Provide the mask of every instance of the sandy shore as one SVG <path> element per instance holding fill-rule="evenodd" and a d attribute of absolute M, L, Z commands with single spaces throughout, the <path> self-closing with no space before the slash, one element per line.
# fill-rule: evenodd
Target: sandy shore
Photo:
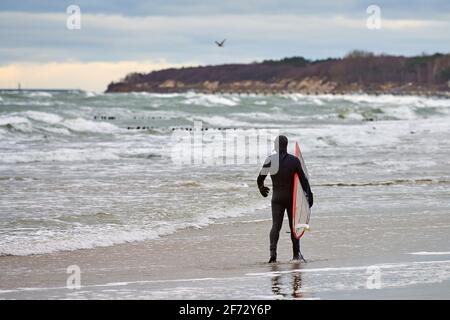
<path fill-rule="evenodd" d="M 424 298 L 449 298 L 450 261 L 441 256 L 437 266 L 431 256 L 417 264 L 417 257 L 403 255 L 403 264 L 396 265 L 396 255 L 382 254 L 386 247 L 371 248 L 354 246 L 346 248 L 345 239 L 330 244 L 330 235 L 335 225 L 330 225 L 329 219 L 315 219 L 313 230 L 303 238 L 302 244 L 304 256 L 309 260 L 307 264 L 292 264 L 288 262 L 291 257 L 291 248 L 286 219 L 282 230 L 279 246 L 279 264 L 268 265 L 268 234 L 271 224 L 270 220 L 248 221 L 234 221 L 226 220 L 201 229 L 188 229 L 154 240 L 99 248 L 24 257 L 12 256 L 0 257 L 0 299 L 94 298 L 194 299 L 199 298 L 211 299 L 220 298 L 230 299 L 259 298 L 267 299 L 280 298 Z M 381 267 L 391 279 L 385 290 L 370 290 L 366 288 L 368 265 L 381 262 L 386 264 Z M 81 289 L 71 290 L 66 288 L 67 268 L 71 265 L 78 265 L 81 271 Z M 430 275 L 437 271 L 442 281 L 417 283 L 416 278 L 423 267 L 434 267 L 425 274 Z M 410 274 L 410 278 L 398 277 L 406 272 Z M 416 281 L 416 286 L 410 287 L 408 282 Z"/>
<path fill-rule="evenodd" d="M 1 279 L 1 290 L 21 288 L 56 287 L 65 286 L 68 275 L 65 270 L 71 265 L 79 265 L 82 275 L 82 285 L 97 285 L 114 282 L 126 282 L 217 277 L 229 277 L 241 275 L 245 271 L 251 272 L 265 270 L 269 267 L 264 263 L 268 257 L 268 232 L 270 228 L 270 220 L 248 223 L 236 223 L 224 222 L 199 229 L 186 229 L 159 239 L 111 246 L 41 255 L 0 257 L 0 268 L 4 276 Z M 281 238 L 280 257 L 287 261 L 291 252 L 289 238 L 287 234 Z"/>

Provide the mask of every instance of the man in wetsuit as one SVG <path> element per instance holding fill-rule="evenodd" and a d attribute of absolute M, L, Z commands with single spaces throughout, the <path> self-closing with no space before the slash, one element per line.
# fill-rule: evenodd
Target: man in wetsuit
<path fill-rule="evenodd" d="M 272 209 L 272 227 L 270 233 L 270 258 L 269 263 L 276 263 L 277 253 L 277 245 L 282 224 L 285 210 L 287 210 L 289 221 L 290 231 L 293 248 L 293 261 L 305 260 L 300 251 L 300 241 L 295 236 L 293 230 L 292 212 L 293 198 L 294 176 L 295 172 L 299 176 L 302 187 L 306 194 L 310 208 L 313 204 L 313 195 L 310 188 L 309 182 L 304 173 L 299 159 L 293 155 L 287 153 L 288 140 L 286 136 L 280 135 L 275 140 L 275 149 L 276 153 L 267 158 L 257 179 L 257 184 L 261 194 L 265 197 L 268 196 L 270 189 L 264 185 L 264 180 L 269 173 L 272 179 L 273 189 L 271 205 Z"/>

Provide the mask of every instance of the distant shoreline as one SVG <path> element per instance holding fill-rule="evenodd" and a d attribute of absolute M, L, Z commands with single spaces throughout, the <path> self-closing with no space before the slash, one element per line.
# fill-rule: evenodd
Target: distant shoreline
<path fill-rule="evenodd" d="M 357 91 L 347 91 L 325 92 L 285 91 L 214 91 L 208 91 L 189 90 L 185 91 L 162 92 L 142 91 L 115 91 L 109 92 L 107 91 L 103 92 L 108 94 L 125 93 L 137 93 L 160 94 L 185 94 L 191 92 L 197 94 L 214 94 L 247 96 L 254 95 L 266 96 L 275 95 L 301 94 L 309 96 L 331 95 L 335 96 L 344 95 L 360 95 L 379 96 L 383 95 L 404 96 L 416 96 L 427 97 L 450 98 L 450 91 L 418 91 L 386 92 L 377 91 L 373 92 Z"/>
<path fill-rule="evenodd" d="M 165 93 L 180 93 L 190 91 L 206 93 L 271 94 L 288 93 L 319 94 L 388 94 L 437 95 L 448 97 L 450 93 L 450 54 L 441 54 L 425 55 L 410 57 L 386 55 L 376 55 L 366 52 L 354 51 L 343 58 L 331 58 L 323 60 L 308 60 L 302 57 L 296 57 L 245 64 L 230 64 L 166 69 L 147 73 L 131 73 L 119 82 L 111 82 L 105 92 L 142 92 Z"/>
<path fill-rule="evenodd" d="M 0 92 L 43 92 L 41 91 L 50 92 L 84 92 L 84 90 L 78 89 L 53 89 L 37 88 L 23 89 L 22 87 L 21 89 L 15 88 L 16 89 L 9 88 L 11 89 L 0 88 Z"/>
<path fill-rule="evenodd" d="M 191 92 L 197 94 L 205 94 L 234 95 L 243 96 L 258 95 L 263 96 L 278 95 L 301 94 L 309 96 L 331 95 L 335 96 L 344 95 L 361 95 L 378 96 L 382 95 L 405 96 L 413 96 L 430 97 L 450 99 L 450 91 L 411 91 L 393 92 L 385 91 L 387 92 L 375 91 L 374 92 L 354 91 L 319 92 L 319 91 L 314 92 L 296 91 L 249 91 L 227 91 L 223 90 L 219 91 L 209 91 L 187 90 L 185 91 L 163 92 L 135 91 L 114 91 L 110 92 L 106 91 L 102 93 L 108 94 L 125 93 L 138 93 L 161 94 L 182 94 Z M 64 93 L 77 92 L 75 93 L 92 92 L 88 90 L 74 89 L 47 89 L 43 88 L 23 89 L 20 90 L 16 89 L 6 89 L 0 88 L 0 93 L 4 92 L 15 93 L 39 92 L 60 93 Z M 97 92 L 101 94 L 101 90 Z"/>

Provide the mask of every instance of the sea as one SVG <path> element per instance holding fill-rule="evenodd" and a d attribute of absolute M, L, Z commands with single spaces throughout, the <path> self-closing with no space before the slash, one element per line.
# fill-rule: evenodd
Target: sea
<path fill-rule="evenodd" d="M 279 134 L 285 134 L 290 142 L 288 151 L 293 152 L 294 142 L 298 142 L 307 166 L 312 188 L 315 195 L 314 217 L 343 215 L 356 222 L 361 215 L 385 220 L 391 223 L 416 219 L 425 228 L 437 228 L 434 219 L 447 221 L 438 231 L 447 232 L 445 240 L 435 251 L 450 251 L 450 99 L 432 97 L 352 94 L 344 95 L 318 95 L 288 94 L 271 95 L 205 94 L 192 92 L 168 94 L 144 93 L 102 93 L 79 91 L 0 91 L 0 255 L 21 256 L 116 245 L 122 243 L 155 239 L 189 227 L 202 228 L 224 218 L 269 219 L 270 201 L 261 197 L 255 184 L 261 164 L 270 152 L 271 138 Z M 236 148 L 230 158 L 226 152 L 212 155 L 204 150 L 224 145 L 236 136 L 247 136 L 247 147 L 256 136 L 270 147 L 264 148 Z M 179 156 L 180 138 L 191 142 L 194 131 L 209 138 L 199 140 L 205 159 L 196 162 L 191 154 Z M 246 157 L 236 160 L 244 152 Z"/>
<path fill-rule="evenodd" d="M 423 298 L 423 291 L 435 298 L 449 298 L 450 264 L 450 99 L 436 97 L 356 94 L 330 95 L 278 94 L 274 95 L 240 94 L 206 94 L 193 92 L 166 94 L 136 92 L 126 93 L 103 93 L 74 90 L 0 91 L 0 257 L 40 255 L 147 241 L 155 241 L 187 229 L 202 229 L 214 224 L 270 221 L 270 201 L 259 194 L 255 180 L 264 161 L 273 151 L 273 139 L 280 134 L 286 135 L 290 142 L 287 150 L 293 154 L 295 142 L 299 143 L 306 165 L 315 200 L 310 221 L 311 235 L 305 235 L 307 257 L 326 263 L 308 264 L 313 269 L 303 270 L 313 293 L 322 292 L 321 298 L 346 298 L 332 293 L 343 289 L 352 298 L 362 297 L 344 280 L 359 273 L 361 286 L 365 286 L 368 265 L 378 265 L 398 296 Z M 242 298 L 267 296 L 257 285 L 245 278 L 244 284 L 254 286 L 241 292 L 217 283 L 193 292 L 191 298 Z M 290 277 L 286 270 L 247 274 L 250 279 Z M 174 290 L 169 296 L 185 291 Z M 154 297 L 152 291 L 144 297 Z"/>

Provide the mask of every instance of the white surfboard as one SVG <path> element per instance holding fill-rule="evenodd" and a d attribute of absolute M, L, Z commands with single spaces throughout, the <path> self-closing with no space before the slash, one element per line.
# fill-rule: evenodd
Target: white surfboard
<path fill-rule="evenodd" d="M 293 205 L 293 224 L 294 234 L 297 239 L 301 238 L 306 230 L 309 230 L 309 222 L 311 211 L 304 191 L 301 185 L 300 180 L 297 174 L 295 174 L 294 177 Z M 295 150 L 295 154 L 299 159 L 301 163 L 303 171 L 308 179 L 308 176 L 306 166 L 302 157 L 298 143 L 296 143 Z"/>

